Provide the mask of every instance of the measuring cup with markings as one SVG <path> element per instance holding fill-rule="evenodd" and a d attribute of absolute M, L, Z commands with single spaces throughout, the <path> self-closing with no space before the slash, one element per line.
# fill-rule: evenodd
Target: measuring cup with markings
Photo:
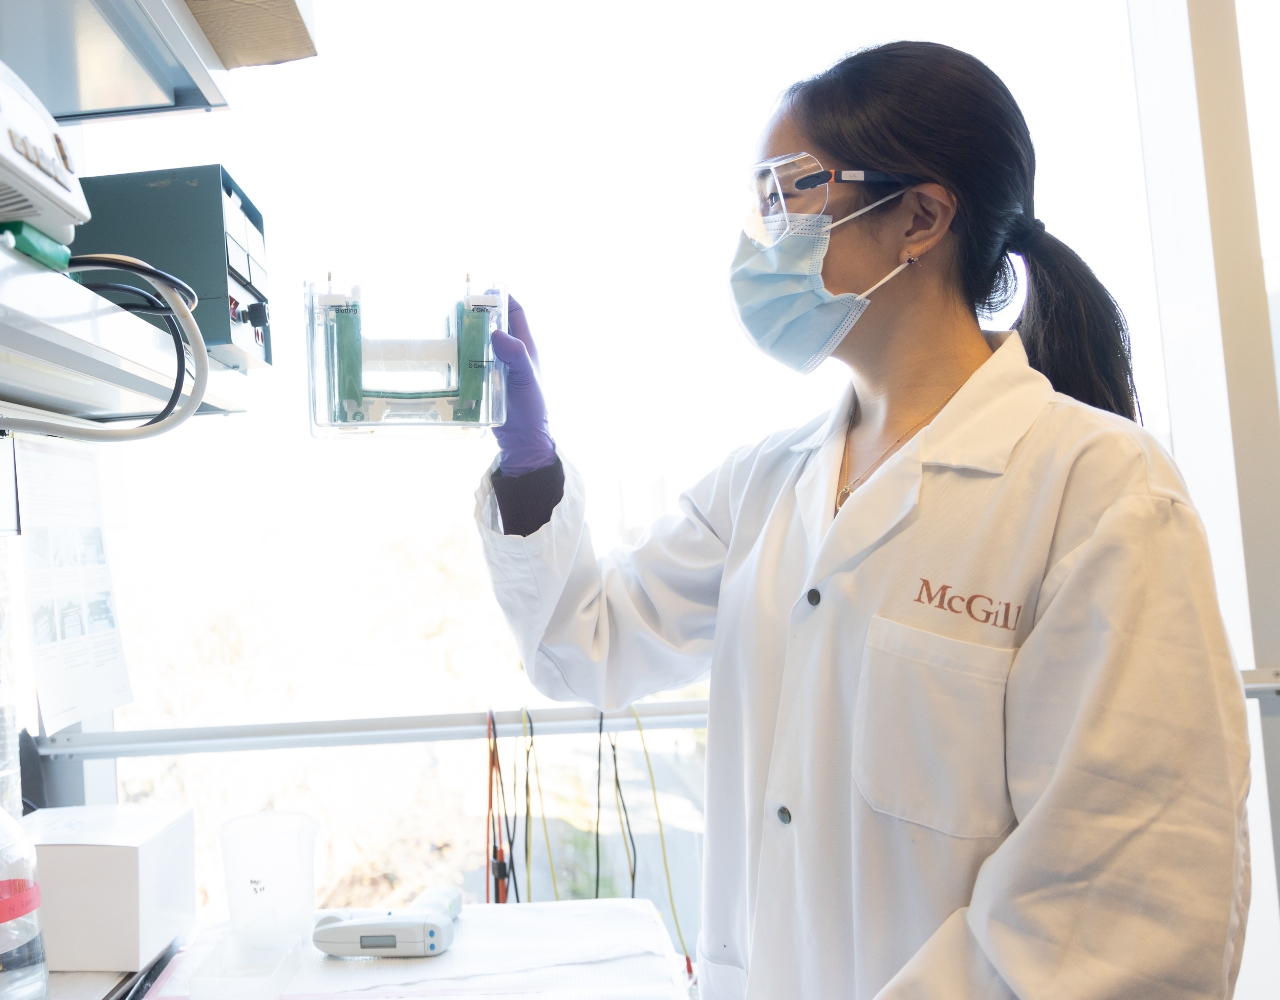
<path fill-rule="evenodd" d="M 274 938 L 310 935 L 314 918 L 314 854 L 317 825 L 310 817 L 299 813 L 267 811 L 230 820 L 222 826 L 221 838 L 232 933 Z"/>

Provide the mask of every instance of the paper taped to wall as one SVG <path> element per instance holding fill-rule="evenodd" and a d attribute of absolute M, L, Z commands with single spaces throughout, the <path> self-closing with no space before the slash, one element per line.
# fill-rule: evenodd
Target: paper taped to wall
<path fill-rule="evenodd" d="M 53 439 L 17 438 L 18 491 L 25 566 L 25 601 L 40 710 L 45 731 L 49 734 L 131 702 L 132 695 L 124 658 L 103 535 L 103 523 L 96 457 L 92 447 Z"/>

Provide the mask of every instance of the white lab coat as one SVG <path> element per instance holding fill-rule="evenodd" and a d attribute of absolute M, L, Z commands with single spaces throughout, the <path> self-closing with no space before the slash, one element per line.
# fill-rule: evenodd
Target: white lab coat
<path fill-rule="evenodd" d="M 739 998 L 1211 998 L 1230 996 L 1239 963 L 1249 896 L 1247 825 L 1248 746 L 1242 688 L 1221 623 L 1204 530 L 1173 463 L 1141 427 L 1058 394 L 1028 363 L 1019 338 L 1011 334 L 944 408 L 832 516 L 851 389 L 827 417 L 741 450 L 680 499 L 681 513 L 658 521 L 638 545 L 597 558 L 585 523 L 582 479 L 566 461 L 565 493 L 548 524 L 529 537 L 504 536 L 487 475 L 477 496 L 477 514 L 496 592 L 534 685 L 551 696 L 611 709 L 710 674 L 702 927 L 697 958 L 703 1000 Z"/>

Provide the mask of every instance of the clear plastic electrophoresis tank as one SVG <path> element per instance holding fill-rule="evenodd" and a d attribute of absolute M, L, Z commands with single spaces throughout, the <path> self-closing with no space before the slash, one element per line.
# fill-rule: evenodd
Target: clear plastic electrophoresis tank
<path fill-rule="evenodd" d="M 392 338 L 366 335 L 362 326 L 361 287 L 355 286 L 345 293 L 310 285 L 307 294 L 309 372 L 312 431 L 323 436 L 380 429 L 428 427 L 481 428 L 503 424 L 505 417 L 505 366 L 492 355 L 491 333 L 507 328 L 507 297 L 502 287 L 490 287 L 473 294 L 469 279 L 464 294 L 444 316 L 439 336 Z"/>

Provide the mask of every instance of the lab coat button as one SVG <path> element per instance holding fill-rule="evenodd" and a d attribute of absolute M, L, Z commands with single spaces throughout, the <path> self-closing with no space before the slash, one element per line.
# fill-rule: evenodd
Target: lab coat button
<path fill-rule="evenodd" d="M 776 812 L 781 823 L 785 825 L 791 823 L 791 814 L 789 810 L 786 806 L 781 806 Z M 810 593 L 816 594 L 816 590 Z"/>
<path fill-rule="evenodd" d="M 811 605 L 816 606 L 820 603 L 821 597 L 820 592 L 816 589 L 812 589 L 808 591 L 807 597 L 808 601 Z"/>

